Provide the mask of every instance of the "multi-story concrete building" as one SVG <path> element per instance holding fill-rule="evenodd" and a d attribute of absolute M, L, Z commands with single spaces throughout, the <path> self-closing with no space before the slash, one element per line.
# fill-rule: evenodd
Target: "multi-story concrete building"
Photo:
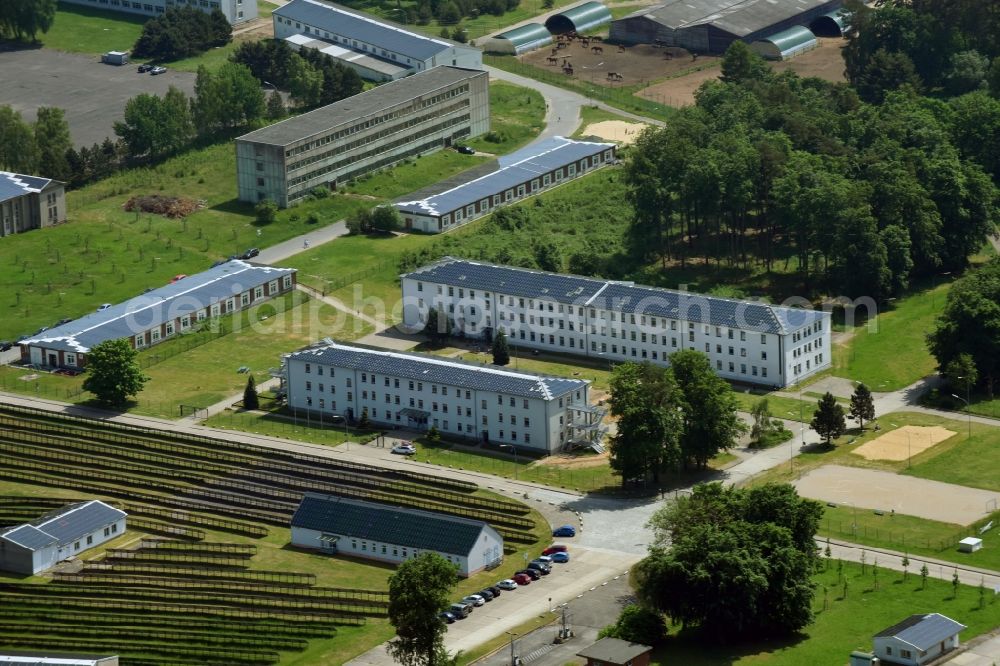
<path fill-rule="evenodd" d="M 460 139 L 477 136 L 489 130 L 489 101 L 487 72 L 444 66 L 382 85 L 351 97 L 244 135 L 236 140 L 237 171 L 239 200 L 255 203 L 269 198 L 283 208 L 296 202 L 317 187 L 335 188 L 338 184 L 411 157 L 436 151 Z"/>
<path fill-rule="evenodd" d="M 354 69 L 364 78 L 376 81 L 393 80 L 444 65 L 482 70 L 482 54 L 479 49 L 411 31 L 403 27 L 330 3 L 313 0 L 292 0 L 272 13 L 275 39 L 284 39 L 294 48 L 314 48 Z"/>
<path fill-rule="evenodd" d="M 576 141 L 556 136 L 498 158 L 495 170 L 444 191 L 424 196 L 417 192 L 415 199 L 394 204 L 400 212 L 405 228 L 434 233 L 449 230 L 488 214 L 500 206 L 510 204 L 567 182 L 614 161 L 616 144 Z"/>
<path fill-rule="evenodd" d="M 598 413 L 588 406 L 588 381 L 540 376 L 507 368 L 467 363 L 435 356 L 397 352 L 332 342 L 292 353 L 285 358 L 285 382 L 288 404 L 293 409 L 357 419 L 366 411 L 369 421 L 387 426 L 421 430 L 436 427 L 444 436 L 478 440 L 496 445 L 504 444 L 541 453 L 551 453 L 571 442 L 597 441 Z"/>
<path fill-rule="evenodd" d="M 296 270 L 256 265 L 237 260 L 232 260 L 198 274 L 189 276 L 116 305 L 106 304 L 97 311 L 19 341 L 22 362 L 48 367 L 85 368 L 87 354 L 93 346 L 108 340 L 127 339 L 135 349 L 143 349 L 198 328 L 204 321 L 232 313 L 294 290 Z"/>
<path fill-rule="evenodd" d="M 206 12 L 210 12 L 215 9 L 219 9 L 231 24 L 237 24 L 258 17 L 257 5 L 255 0 L 61 0 L 69 3 L 101 9 L 148 16 L 155 16 L 162 15 L 168 9 L 190 7 Z"/>
<path fill-rule="evenodd" d="M 46 227 L 66 221 L 65 184 L 59 181 L 32 176 L 0 171 L 0 230 L 0 237 Z"/>
<path fill-rule="evenodd" d="M 776 387 L 787 386 L 830 366 L 830 313 L 772 305 L 761 302 L 729 299 L 619 282 L 488 264 L 449 257 L 401 276 L 404 325 L 414 331 L 422 329 L 430 307 L 451 318 L 454 328 L 468 336 L 488 337 L 501 328 L 515 346 L 601 359 L 610 362 L 633 361 L 669 364 L 669 354 L 686 348 L 705 352 L 718 374 L 727 380 Z"/>

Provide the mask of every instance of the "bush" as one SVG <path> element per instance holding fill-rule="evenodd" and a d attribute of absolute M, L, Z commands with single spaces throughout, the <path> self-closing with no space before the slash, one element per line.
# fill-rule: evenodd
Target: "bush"
<path fill-rule="evenodd" d="M 432 426 L 429 430 L 426 437 L 427 441 L 432 444 L 439 444 L 441 441 L 441 435 L 436 426 Z"/>
<path fill-rule="evenodd" d="M 306 220 L 307 224 L 314 225 L 320 223 L 320 218 L 317 212 L 312 212 L 307 216 Z"/>
<path fill-rule="evenodd" d="M 152 58 L 164 60 L 175 60 L 194 56 L 204 52 L 213 47 L 227 44 L 232 39 L 232 28 L 225 16 L 217 9 L 209 14 L 190 7 L 168 9 L 163 15 L 151 19 L 144 24 L 142 33 L 133 47 L 132 56 L 138 58 Z"/>
<path fill-rule="evenodd" d="M 329 188 L 322 186 L 316 186 L 310 190 L 310 196 L 314 199 L 319 200 L 328 198 L 330 196 L 330 192 Z"/>
<path fill-rule="evenodd" d="M 635 604 L 624 607 L 615 625 L 609 625 L 600 630 L 598 638 L 612 637 L 627 641 L 653 646 L 663 641 L 668 633 L 663 617 L 657 612 Z"/>
<path fill-rule="evenodd" d="M 255 206 L 256 223 L 261 224 L 269 224 L 274 222 L 276 218 L 278 207 L 276 203 L 266 198 Z"/>

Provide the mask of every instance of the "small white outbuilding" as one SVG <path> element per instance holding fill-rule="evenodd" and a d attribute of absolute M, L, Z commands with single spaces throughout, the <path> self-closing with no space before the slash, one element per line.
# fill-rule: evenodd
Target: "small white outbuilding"
<path fill-rule="evenodd" d="M 959 633 L 967 627 L 939 613 L 913 614 L 901 622 L 880 632 L 873 637 L 873 651 L 883 664 L 898 664 L 902 666 L 922 666 L 959 647 Z"/>
<path fill-rule="evenodd" d="M 981 549 L 983 545 L 983 541 L 981 538 L 973 537 L 966 537 L 959 541 L 959 551 L 969 553 L 975 552 Z"/>

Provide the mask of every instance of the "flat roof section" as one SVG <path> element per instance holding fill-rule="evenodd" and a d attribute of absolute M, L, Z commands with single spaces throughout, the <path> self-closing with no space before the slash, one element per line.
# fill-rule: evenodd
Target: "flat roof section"
<path fill-rule="evenodd" d="M 361 93 L 309 112 L 260 129 L 237 138 L 242 141 L 281 146 L 285 146 L 331 130 L 339 126 L 353 122 L 454 84 L 488 74 L 484 71 L 447 66 L 440 66 L 411 76 L 382 84 Z"/>
<path fill-rule="evenodd" d="M 397 207 L 402 211 L 425 215 L 442 215 L 502 192 L 539 176 L 609 149 L 615 148 L 615 144 L 578 141 L 556 136 L 498 158 L 499 168 L 491 173 L 481 176 L 441 193 L 419 200 L 397 203 Z"/>
<path fill-rule="evenodd" d="M 351 37 L 423 61 L 457 44 L 452 42 L 415 33 L 390 22 L 377 20 L 371 17 L 350 11 L 342 6 L 315 0 L 292 0 L 285 5 L 274 10 L 273 15 L 298 21 L 322 28 L 327 31 Z"/>
<path fill-rule="evenodd" d="M 284 38 L 288 42 L 296 46 L 314 49 L 342 62 L 353 64 L 390 76 L 395 77 L 408 71 L 409 68 L 390 62 L 360 51 L 356 51 L 324 40 L 318 39 L 300 33 Z"/>

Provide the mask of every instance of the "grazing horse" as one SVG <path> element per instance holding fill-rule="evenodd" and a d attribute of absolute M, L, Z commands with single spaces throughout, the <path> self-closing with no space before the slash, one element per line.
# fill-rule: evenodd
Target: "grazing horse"
<path fill-rule="evenodd" d="M 558 63 L 558 58 L 553 56 L 550 56 L 546 58 L 546 63 L 548 64 L 557 65 Z"/>
<path fill-rule="evenodd" d="M 563 73 L 567 75 L 572 75 L 574 74 L 574 70 L 572 65 L 567 64 L 563 66 Z"/>
<path fill-rule="evenodd" d="M 599 46 L 592 46 L 591 49 L 592 54 L 603 54 L 603 47 Z"/>

